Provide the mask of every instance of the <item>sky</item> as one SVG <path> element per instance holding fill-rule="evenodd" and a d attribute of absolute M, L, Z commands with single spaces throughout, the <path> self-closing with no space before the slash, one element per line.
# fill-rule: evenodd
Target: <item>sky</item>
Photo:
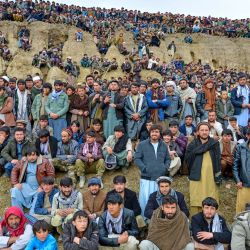
<path fill-rule="evenodd" d="M 92 7 L 119 8 L 123 7 L 129 9 L 135 9 L 143 11 L 154 12 L 160 11 L 164 12 L 168 11 L 174 13 L 189 14 L 197 16 L 206 16 L 210 15 L 216 17 L 227 17 L 233 19 L 237 19 L 250 17 L 250 0 L 185 0 L 90 0 L 86 1 L 78 0 L 54 0 L 55 2 L 68 4 L 72 4 L 82 6 Z"/>

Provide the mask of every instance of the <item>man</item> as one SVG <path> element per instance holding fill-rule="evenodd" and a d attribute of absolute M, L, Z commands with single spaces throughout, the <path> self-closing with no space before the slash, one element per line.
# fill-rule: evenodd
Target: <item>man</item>
<path fill-rule="evenodd" d="M 152 128 L 153 122 L 152 120 L 147 120 L 145 126 L 142 130 L 140 136 L 140 141 L 142 141 L 148 139 L 150 135 L 149 133 L 151 126 Z"/>
<path fill-rule="evenodd" d="M 189 176 L 190 202 L 190 206 L 191 216 L 201 211 L 201 204 L 204 198 L 210 196 L 214 197 L 218 202 L 219 198 L 218 189 L 217 185 L 221 184 L 221 171 L 220 160 L 221 158 L 220 153 L 219 142 L 209 137 L 210 129 L 209 123 L 204 122 L 200 122 L 197 127 L 197 137 L 188 145 L 185 156 L 185 160 L 189 171 Z"/>
<path fill-rule="evenodd" d="M 1 155 L 7 163 L 4 165 L 6 175 L 10 177 L 12 169 L 18 162 L 20 160 L 24 157 L 27 152 L 28 148 L 32 147 L 32 143 L 25 135 L 25 130 L 22 128 L 18 128 L 17 126 L 14 131 L 14 137 L 9 140 L 7 144 L 4 148 L 1 153 Z"/>
<path fill-rule="evenodd" d="M 99 242 L 101 245 L 100 250 L 110 249 L 131 250 L 136 250 L 139 242 L 135 238 L 138 234 L 138 230 L 135 218 L 133 211 L 130 210 L 123 207 L 123 200 L 121 196 L 117 193 L 110 195 L 106 199 L 107 205 L 107 209 L 102 215 L 99 220 L 98 226 L 99 228 Z M 108 246 L 106 248 L 102 246 Z"/>
<path fill-rule="evenodd" d="M 246 204 L 249 203 L 250 187 L 250 177 L 249 173 L 250 169 L 250 129 L 248 129 L 247 132 L 247 140 L 245 143 L 239 144 L 236 148 L 235 155 L 234 153 L 233 170 L 233 174 L 238 190 L 236 204 L 236 214 L 246 210 Z"/>
<path fill-rule="evenodd" d="M 169 104 L 169 102 L 165 95 L 164 91 L 160 88 L 160 83 L 159 79 L 154 78 L 151 82 L 151 89 L 146 92 L 146 97 L 149 109 L 149 118 L 155 123 L 163 122 L 164 120 L 164 110 Z"/>
<path fill-rule="evenodd" d="M 92 94 L 94 91 L 93 87 L 94 83 L 94 77 L 91 75 L 87 75 L 85 79 L 86 81 L 86 85 L 88 89 L 88 95 Z"/>
<path fill-rule="evenodd" d="M 231 233 L 228 228 L 225 219 L 217 213 L 218 205 L 217 201 L 214 198 L 208 197 L 202 201 L 202 211 L 192 217 L 191 222 L 192 233 L 194 241 L 195 249 L 212 249 L 225 249 L 223 243 L 229 245 L 231 241 Z"/>
<path fill-rule="evenodd" d="M 10 139 L 10 128 L 6 126 L 2 126 L 1 128 L 0 126 L 0 155 L 2 151 L 5 147 Z M 0 157 L 0 175 L 1 177 L 4 172 L 4 165 L 7 163 L 5 159 L 1 156 Z"/>
<path fill-rule="evenodd" d="M 43 90 L 43 88 L 42 83 L 43 83 L 41 78 L 39 77 L 41 76 L 37 76 L 37 75 L 32 78 L 34 79 L 32 79 L 34 84 L 31 90 L 31 94 L 32 100 L 34 100 L 36 96 L 40 94 Z"/>
<path fill-rule="evenodd" d="M 139 202 L 142 210 L 142 214 L 144 214 L 145 207 L 148 200 L 150 194 L 157 191 L 157 185 L 155 181 L 158 177 L 163 176 L 168 174 L 168 170 L 170 165 L 170 158 L 167 146 L 161 139 L 161 125 L 152 125 L 149 131 L 150 133 L 150 138 L 140 142 L 135 153 L 134 157 L 135 165 L 140 169 L 141 173 L 140 181 Z"/>
<path fill-rule="evenodd" d="M 101 188 L 101 181 L 99 178 L 93 177 L 88 181 L 88 190 L 83 193 L 83 209 L 88 215 L 89 219 L 94 220 L 98 223 L 99 218 L 104 211 L 106 195 L 106 192 L 102 191 Z"/>
<path fill-rule="evenodd" d="M 87 172 L 88 173 L 93 173 L 97 175 L 97 176 L 100 180 L 102 188 L 103 188 L 102 179 L 103 173 L 105 172 L 104 161 L 102 153 L 102 146 L 98 143 L 96 141 L 96 136 L 95 132 L 91 131 L 89 131 L 86 135 L 86 142 L 82 144 L 78 153 L 77 156 L 76 165 L 75 163 L 76 170 L 76 174 L 80 179 L 79 187 L 82 188 L 84 187 Z"/>
<path fill-rule="evenodd" d="M 17 207 L 9 207 L 6 211 L 4 215 L 4 219 L 1 221 L 0 226 L 1 230 L 0 231 L 0 249 L 7 250 L 14 250 L 25 249 L 25 248 L 33 236 L 32 226 L 29 224 L 24 215 L 21 209 Z"/>
<path fill-rule="evenodd" d="M 116 157 L 116 161 L 117 165 L 116 168 L 122 167 L 124 171 L 126 168 L 132 160 L 133 155 L 132 144 L 130 138 L 125 134 L 125 130 L 122 125 L 117 125 L 114 129 L 114 135 L 110 135 L 107 139 L 102 148 L 105 161 L 107 162 L 107 160 L 108 156 L 112 155 Z"/>
<path fill-rule="evenodd" d="M 55 180 L 54 177 L 50 176 L 44 176 L 42 179 L 41 187 L 42 191 L 37 194 L 37 199 L 33 201 L 32 207 L 34 208 L 33 211 L 30 211 L 30 214 L 34 217 L 39 220 L 45 220 L 49 225 L 51 222 L 51 217 L 52 203 L 54 195 L 59 192 L 58 188 L 56 188 L 54 184 Z"/>
<path fill-rule="evenodd" d="M 44 129 L 43 129 L 39 132 L 38 137 L 35 142 L 35 145 L 38 152 L 45 158 L 51 160 L 51 159 L 56 157 L 57 153 L 58 145 L 58 143 L 55 137 L 51 136 L 48 130 Z"/>
<path fill-rule="evenodd" d="M 12 206 L 16 206 L 22 209 L 24 208 L 31 208 L 32 202 L 37 198 L 37 194 L 42 190 L 40 186 L 42 182 L 42 178 L 45 176 L 50 176 L 54 177 L 55 173 L 54 168 L 47 159 L 42 158 L 34 147 L 29 147 L 25 155 L 26 159 L 18 162 L 13 169 L 11 175 L 11 184 L 14 186 L 11 190 L 11 202 Z"/>
<path fill-rule="evenodd" d="M 184 124 L 179 127 L 179 129 L 180 133 L 187 137 L 189 140 L 189 138 L 193 138 L 195 134 L 196 128 L 193 124 L 193 119 L 191 115 L 187 115 L 186 117 L 185 115 L 185 120 Z"/>
<path fill-rule="evenodd" d="M 125 124 L 126 122 L 126 128 L 128 135 L 131 140 L 137 140 L 140 134 L 142 128 L 146 121 L 146 118 L 148 107 L 146 99 L 144 95 L 139 93 L 139 87 L 137 83 L 132 83 L 131 85 L 131 89 L 130 93 L 125 100 L 124 110 L 126 119 Z"/>
<path fill-rule="evenodd" d="M 39 117 L 39 121 L 38 119 L 37 124 L 35 124 L 33 129 L 32 132 L 32 136 L 33 140 L 35 140 L 40 137 L 39 136 L 40 131 L 46 129 L 48 132 L 49 130 L 50 135 L 53 136 L 53 131 L 52 127 L 49 126 L 48 116 L 46 115 L 42 115 Z"/>
<path fill-rule="evenodd" d="M 233 136 L 231 130 L 227 129 L 224 129 L 222 133 L 222 139 L 218 142 L 220 143 L 221 161 L 221 168 L 222 176 L 227 178 L 233 176 L 232 171 L 233 160 L 233 156 L 237 143 L 233 141 L 232 140 Z"/>
<path fill-rule="evenodd" d="M 42 88 L 42 93 L 38 94 L 34 97 L 31 109 L 32 117 L 34 121 L 34 127 L 35 127 L 40 119 L 39 118 L 44 115 L 48 115 L 47 114 L 45 110 L 45 105 L 52 90 L 52 85 L 49 83 L 45 83 Z"/>
<path fill-rule="evenodd" d="M 167 48 L 168 54 L 168 56 L 172 57 L 170 58 L 173 59 L 176 51 L 176 46 L 173 40 L 168 46 Z"/>
<path fill-rule="evenodd" d="M 51 225 L 58 228 L 57 229 L 57 230 L 60 235 L 61 236 L 62 230 L 62 225 L 72 218 L 74 213 L 79 210 L 83 210 L 83 201 L 82 194 L 78 191 L 74 189 L 73 188 L 73 183 L 72 179 L 68 177 L 65 177 L 60 180 L 60 191 L 54 195 L 52 203 L 51 216 L 52 214 Z"/>
<path fill-rule="evenodd" d="M 68 96 L 66 94 L 63 90 L 63 82 L 57 79 L 54 83 L 54 88 L 55 88 L 52 92 L 48 97 L 48 99 L 45 105 L 45 110 L 49 116 L 49 125 L 53 128 L 54 134 L 54 135 L 59 142 L 61 139 L 61 133 L 62 129 L 67 127 L 66 116 L 66 114 L 69 108 Z"/>
<path fill-rule="evenodd" d="M 101 104 L 101 108 L 103 109 L 103 124 L 104 134 L 107 139 L 113 133 L 115 125 L 119 125 L 123 123 L 123 116 L 124 98 L 119 93 L 119 88 L 118 81 L 114 80 L 113 80 L 109 83 L 108 87 L 109 91 L 105 96 L 104 94 L 103 100 Z"/>
<path fill-rule="evenodd" d="M 238 125 L 237 118 L 233 116 L 234 117 L 229 117 L 228 121 L 229 123 L 228 127 L 226 127 L 232 131 L 233 139 L 233 141 L 237 142 L 235 143 L 240 143 L 244 142 L 246 138 L 244 132 L 244 130 L 242 126 Z"/>
<path fill-rule="evenodd" d="M 139 93 L 144 95 L 145 97 L 147 90 L 147 82 L 142 80 L 141 80 L 139 84 Z"/>
<path fill-rule="evenodd" d="M 64 172 L 68 172 L 73 174 L 72 170 L 74 169 L 74 165 L 76 160 L 79 147 L 77 142 L 76 141 L 72 139 L 72 134 L 71 130 L 67 129 L 63 129 L 61 133 L 61 135 L 62 141 L 59 141 L 58 144 L 56 158 L 52 159 L 53 164 L 57 170 Z"/>
<path fill-rule="evenodd" d="M 195 122 L 196 116 L 196 106 L 195 108 L 196 93 L 194 89 L 190 87 L 189 86 L 187 81 L 185 78 L 181 78 L 179 82 L 179 86 L 178 89 L 183 105 L 182 111 L 180 115 L 180 120 L 181 120 L 180 124 L 184 124 L 184 120 L 187 115 L 191 115 L 193 119 L 193 122 Z"/>
<path fill-rule="evenodd" d="M 208 119 L 204 120 L 204 122 L 208 122 L 208 123 L 210 126 L 210 137 L 214 138 L 215 140 L 219 140 L 222 134 L 223 129 L 222 124 L 217 121 L 216 120 L 216 112 L 212 110 L 208 112 Z"/>
<path fill-rule="evenodd" d="M 250 116 L 250 90 L 246 80 L 247 80 L 246 75 L 242 73 L 240 73 L 238 79 L 238 86 L 231 91 L 231 101 L 234 107 L 234 114 L 237 118 L 238 124 L 241 126 L 246 126 L 247 124 L 248 119 Z"/>
<path fill-rule="evenodd" d="M 167 127 L 169 127 L 169 122 L 173 120 L 177 121 L 177 122 L 179 121 L 179 117 L 182 111 L 183 106 L 182 101 L 178 93 L 175 92 L 175 83 L 172 81 L 168 81 L 166 84 L 166 97 L 168 100 L 170 104 L 164 111 L 164 118 L 166 126 Z"/>
<path fill-rule="evenodd" d="M 164 197 L 162 201 L 162 205 L 158 209 L 154 211 L 152 218 L 150 222 L 148 234 L 147 239 L 142 241 L 139 246 L 139 250 L 175 250 L 189 250 L 193 249 L 192 244 L 190 241 L 190 235 L 189 230 L 188 219 L 185 214 L 181 212 L 176 199 L 170 195 Z"/>
<path fill-rule="evenodd" d="M 30 92 L 27 90 L 26 91 L 25 82 L 23 79 L 19 79 L 17 83 L 17 88 L 15 92 L 14 99 L 14 107 L 13 112 L 15 116 L 16 120 L 25 120 L 27 123 L 27 131 L 31 132 L 31 126 L 30 122 L 31 120 L 31 107 L 32 103 L 31 96 Z"/>
<path fill-rule="evenodd" d="M 130 63 L 128 58 L 125 58 L 125 61 L 122 63 L 121 68 L 123 72 L 130 73 L 130 72 L 132 68 L 131 63 Z"/>
<path fill-rule="evenodd" d="M 158 187 L 158 191 L 156 191 L 151 194 L 150 193 L 149 199 L 147 202 L 146 209 L 145 207 L 144 215 L 147 219 L 151 219 L 152 216 L 154 211 L 155 210 L 162 205 L 163 198 L 169 195 L 174 196 L 177 201 L 179 207 L 182 212 L 188 217 L 189 217 L 189 212 L 183 194 L 177 191 L 172 188 L 171 187 L 173 179 L 170 177 L 165 176 L 161 176 L 156 180 Z"/>

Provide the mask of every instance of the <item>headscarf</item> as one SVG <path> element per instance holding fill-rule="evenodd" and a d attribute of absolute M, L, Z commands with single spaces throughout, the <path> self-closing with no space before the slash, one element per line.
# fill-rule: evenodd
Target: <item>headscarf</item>
<path fill-rule="evenodd" d="M 0 235 L 2 234 L 3 230 L 3 228 L 7 228 L 8 232 L 9 232 L 11 237 L 15 237 L 19 236 L 23 234 L 25 230 L 25 225 L 27 222 L 27 220 L 24 215 L 21 209 L 17 207 L 13 206 L 11 207 L 9 207 L 6 212 L 3 220 L 0 224 Z M 17 228 L 14 229 L 9 226 L 8 223 L 8 219 L 10 215 L 14 215 L 20 218 L 20 223 Z"/>
<path fill-rule="evenodd" d="M 215 110 L 216 93 L 215 88 L 215 83 L 211 89 L 207 88 L 207 83 L 212 82 L 210 79 L 207 79 L 204 84 L 203 86 L 203 90 L 205 94 L 205 98 L 207 101 L 207 103 L 205 105 L 205 110 Z"/>

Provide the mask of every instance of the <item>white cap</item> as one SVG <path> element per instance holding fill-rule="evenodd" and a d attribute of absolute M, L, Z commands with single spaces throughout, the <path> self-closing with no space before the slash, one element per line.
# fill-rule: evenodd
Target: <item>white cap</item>
<path fill-rule="evenodd" d="M 9 82 L 9 77 L 7 76 L 2 76 L 2 78 L 8 82 Z"/>
<path fill-rule="evenodd" d="M 174 81 L 167 81 L 166 84 L 166 86 L 173 86 L 175 89 L 176 85 Z"/>
<path fill-rule="evenodd" d="M 42 79 L 38 76 L 34 76 L 33 79 L 33 81 L 37 81 Z"/>

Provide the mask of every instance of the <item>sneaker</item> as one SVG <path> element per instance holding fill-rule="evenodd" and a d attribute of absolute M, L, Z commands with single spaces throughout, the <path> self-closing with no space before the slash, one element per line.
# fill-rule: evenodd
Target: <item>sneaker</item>
<path fill-rule="evenodd" d="M 79 188 L 82 189 L 84 187 L 85 181 L 85 176 L 80 176 Z"/>

